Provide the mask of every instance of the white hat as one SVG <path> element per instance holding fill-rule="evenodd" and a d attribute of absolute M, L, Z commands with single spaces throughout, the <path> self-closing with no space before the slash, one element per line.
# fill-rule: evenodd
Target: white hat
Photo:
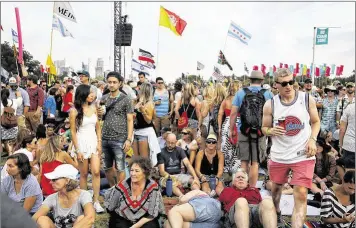
<path fill-rule="evenodd" d="M 264 84 L 263 87 L 263 89 L 269 90 L 271 88 L 269 84 Z"/>
<path fill-rule="evenodd" d="M 60 178 L 66 178 L 70 179 L 75 180 L 77 179 L 78 171 L 75 167 L 69 164 L 63 164 L 56 167 L 53 172 L 48 173 L 44 174 L 46 178 L 51 179 L 49 180 Z"/>
<path fill-rule="evenodd" d="M 215 134 L 214 133 L 210 133 L 207 138 L 208 141 L 208 139 L 212 139 L 216 141 L 217 141 L 217 138 Z"/>
<path fill-rule="evenodd" d="M 15 77 L 10 77 L 9 80 L 9 85 L 17 85 L 17 81 Z"/>

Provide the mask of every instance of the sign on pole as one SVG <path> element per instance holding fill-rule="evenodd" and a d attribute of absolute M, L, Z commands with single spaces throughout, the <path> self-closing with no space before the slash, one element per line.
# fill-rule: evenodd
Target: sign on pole
<path fill-rule="evenodd" d="M 319 28 L 317 28 L 316 39 L 315 44 L 318 45 L 327 45 L 328 43 L 328 28 L 323 29 Z"/>

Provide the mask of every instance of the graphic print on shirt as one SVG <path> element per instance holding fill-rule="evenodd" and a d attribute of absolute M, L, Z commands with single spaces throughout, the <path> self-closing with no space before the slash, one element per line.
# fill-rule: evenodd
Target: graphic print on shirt
<path fill-rule="evenodd" d="M 67 227 L 67 225 L 75 223 L 75 222 L 77 218 L 77 216 L 73 214 L 70 214 L 66 216 L 57 216 L 55 219 L 55 221 L 56 227 L 65 228 Z"/>
<path fill-rule="evenodd" d="M 168 167 L 166 167 L 166 169 L 167 171 L 172 170 L 176 170 L 178 169 L 179 171 L 180 167 L 180 163 L 179 159 L 174 160 L 172 157 L 169 158 Z"/>
<path fill-rule="evenodd" d="M 295 136 L 299 134 L 299 132 L 305 128 L 305 123 L 302 123 L 300 119 L 298 117 L 292 116 L 287 116 L 285 119 L 285 124 L 286 136 Z"/>

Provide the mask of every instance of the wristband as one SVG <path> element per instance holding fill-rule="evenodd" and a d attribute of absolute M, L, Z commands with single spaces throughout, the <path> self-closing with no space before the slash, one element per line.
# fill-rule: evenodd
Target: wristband
<path fill-rule="evenodd" d="M 133 142 L 129 139 L 126 139 L 127 142 L 128 140 L 131 144 Z"/>

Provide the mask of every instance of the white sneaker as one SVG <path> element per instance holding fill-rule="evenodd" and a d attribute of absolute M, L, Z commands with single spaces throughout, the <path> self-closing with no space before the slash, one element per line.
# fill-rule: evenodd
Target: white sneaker
<path fill-rule="evenodd" d="M 94 204 L 94 208 L 97 214 L 98 213 L 103 213 L 105 211 L 101 206 L 99 202 L 95 202 Z"/>

